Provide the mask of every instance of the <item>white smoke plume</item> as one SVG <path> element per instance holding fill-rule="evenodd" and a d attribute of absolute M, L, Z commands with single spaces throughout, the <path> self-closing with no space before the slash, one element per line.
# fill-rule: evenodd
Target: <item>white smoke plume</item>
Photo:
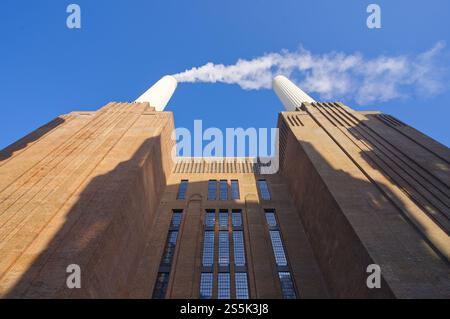
<path fill-rule="evenodd" d="M 359 104 L 388 101 L 393 99 L 404 98 L 412 94 L 433 96 L 444 91 L 443 70 L 438 64 L 438 59 L 445 47 L 444 42 L 439 42 L 429 50 L 419 55 L 380 56 L 372 58 L 366 58 L 360 53 L 349 54 L 334 52 L 323 54 L 314 54 L 303 48 L 293 52 L 284 50 L 279 53 L 271 53 L 249 60 L 240 59 L 233 65 L 228 65 L 209 63 L 174 75 L 179 82 L 200 82 L 236 84 L 246 90 L 271 89 L 272 78 L 279 74 L 285 75 L 295 82 L 308 93 L 317 94 L 321 99 L 330 100 L 336 100 L 341 98 L 354 100 Z"/>

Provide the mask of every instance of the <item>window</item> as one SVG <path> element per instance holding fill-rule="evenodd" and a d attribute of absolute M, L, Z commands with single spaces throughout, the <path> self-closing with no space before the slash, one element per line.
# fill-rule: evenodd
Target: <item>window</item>
<path fill-rule="evenodd" d="M 248 277 L 246 263 L 246 258 L 245 243 L 243 225 L 242 209 L 233 209 L 230 217 L 230 210 L 226 209 L 219 209 L 217 217 L 216 216 L 217 211 L 213 209 L 207 209 L 204 224 L 204 234 L 202 264 L 202 270 L 200 276 L 200 289 L 199 298 L 204 299 L 218 298 L 221 299 L 229 299 L 233 296 L 239 299 L 249 299 Z M 230 244 L 233 251 L 234 273 L 230 273 Z M 232 232 L 230 228 L 230 221 L 232 224 Z M 218 266 L 218 272 L 213 270 Z M 216 217 L 218 226 L 216 229 Z"/>
<path fill-rule="evenodd" d="M 222 266 L 228 266 L 229 264 L 229 235 L 228 231 L 220 231 L 219 234 L 219 265 Z"/>
<path fill-rule="evenodd" d="M 235 278 L 236 298 L 239 299 L 249 299 L 248 282 L 247 275 L 248 274 L 244 272 L 244 273 L 238 272 L 240 273 L 235 273 Z"/>
<path fill-rule="evenodd" d="M 211 209 L 206 210 L 205 223 L 204 240 L 203 244 L 202 265 L 203 267 L 207 267 L 207 269 L 204 268 L 200 278 L 200 299 L 211 299 L 213 295 L 214 274 L 213 273 L 214 257 L 215 253 L 214 252 L 215 232 L 214 230 L 216 218 L 215 217 L 215 210 Z"/>
<path fill-rule="evenodd" d="M 231 298 L 230 291 L 230 274 L 228 273 L 219 273 L 218 276 L 218 298 L 221 299 L 229 299 Z"/>
<path fill-rule="evenodd" d="M 217 181 L 215 180 L 210 180 L 208 184 L 208 200 L 216 200 L 217 186 Z"/>
<path fill-rule="evenodd" d="M 213 273 L 203 273 L 201 274 L 200 291 L 200 299 L 210 299 L 212 298 L 213 290 Z"/>
<path fill-rule="evenodd" d="M 158 273 L 154 290 L 152 298 L 157 299 L 164 299 L 167 290 L 169 278 L 169 273 L 163 272 L 165 273 Z"/>
<path fill-rule="evenodd" d="M 297 298 L 295 290 L 294 285 L 290 272 L 279 272 L 279 277 L 281 285 L 283 297 L 285 299 L 295 299 Z"/>
<path fill-rule="evenodd" d="M 213 210 L 207 210 L 205 220 L 205 226 L 211 228 L 213 228 L 215 225 L 215 211 Z"/>
<path fill-rule="evenodd" d="M 281 233 L 277 221 L 276 214 L 275 210 L 271 209 L 269 210 L 265 210 L 265 215 L 267 224 L 269 227 L 269 232 L 271 240 L 274 255 L 276 263 L 278 270 L 278 274 L 282 291 L 282 295 L 284 299 L 293 299 L 297 298 L 295 290 L 295 284 L 290 272 L 288 270 L 288 263 L 284 247 L 281 236 Z"/>
<path fill-rule="evenodd" d="M 277 227 L 277 223 L 274 211 L 272 210 L 266 210 L 265 217 L 266 215 L 266 221 L 270 228 L 271 227 Z"/>
<path fill-rule="evenodd" d="M 220 180 L 220 200 L 228 200 L 228 181 L 226 180 Z"/>
<path fill-rule="evenodd" d="M 241 199 L 240 198 L 239 184 L 238 180 L 231 180 L 231 195 L 233 200 Z"/>
<path fill-rule="evenodd" d="M 287 261 L 284 250 L 281 238 L 280 233 L 279 231 L 270 231 L 270 235 L 274 254 L 276 260 L 277 266 L 287 266 Z"/>
<path fill-rule="evenodd" d="M 242 214 L 240 210 L 234 210 L 232 213 L 232 222 L 233 228 L 238 227 L 242 227 Z"/>
<path fill-rule="evenodd" d="M 213 266 L 214 256 L 214 231 L 205 231 L 204 235 L 203 252 L 202 264 L 207 267 L 209 266 Z"/>
<path fill-rule="evenodd" d="M 228 229 L 228 221 L 229 215 L 227 210 L 220 210 L 219 215 L 219 227 L 222 229 Z"/>
<path fill-rule="evenodd" d="M 170 273 L 171 272 L 166 269 L 170 269 L 175 251 L 177 242 L 178 234 L 178 230 L 182 220 L 182 211 L 178 210 L 174 210 L 171 221 L 171 229 L 168 233 L 166 243 L 160 264 L 160 270 L 164 270 L 158 273 L 155 285 L 153 292 L 153 298 L 157 299 L 161 299 L 165 298 L 166 293 L 168 285 Z"/>
<path fill-rule="evenodd" d="M 168 235 L 168 239 L 165 248 L 161 264 L 166 265 L 171 265 L 172 259 L 175 251 L 178 233 L 178 231 L 170 231 Z"/>
<path fill-rule="evenodd" d="M 174 211 L 173 214 L 171 224 L 171 228 L 178 229 L 180 227 L 182 218 L 182 211 Z"/>
<path fill-rule="evenodd" d="M 188 180 L 181 180 L 179 187 L 177 198 L 179 200 L 185 200 L 186 198 L 186 193 L 188 185 Z"/>
<path fill-rule="evenodd" d="M 233 231 L 233 235 L 234 255 L 234 262 L 236 266 L 245 266 L 246 264 L 245 252 L 244 241 L 243 231 Z"/>
<path fill-rule="evenodd" d="M 269 189 L 267 183 L 265 179 L 261 179 L 259 180 L 258 181 L 258 185 L 260 193 L 261 196 L 263 200 L 269 200 L 271 199 Z"/>

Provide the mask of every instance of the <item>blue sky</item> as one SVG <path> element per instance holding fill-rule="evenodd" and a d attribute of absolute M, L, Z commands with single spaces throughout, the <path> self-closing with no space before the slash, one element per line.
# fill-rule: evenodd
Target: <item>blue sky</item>
<path fill-rule="evenodd" d="M 1 103 L 0 132 L 0 149 L 57 116 L 76 110 L 95 110 L 110 101 L 132 101 L 163 75 L 176 73 L 211 62 L 216 63 L 233 64 L 239 59 L 252 59 L 270 52 L 279 52 L 284 49 L 294 52 L 301 46 L 314 54 L 320 55 L 335 51 L 351 54 L 359 52 L 368 59 L 384 56 L 416 56 L 428 50 L 441 41 L 448 43 L 436 63 L 445 80 L 448 72 L 450 45 L 450 0 L 413 1 L 409 0 L 295 1 L 232 0 L 210 1 L 76 0 L 68 1 L 42 0 L 36 1 L 2 0 L 0 8 L 0 98 Z M 282 107 L 272 90 L 244 90 L 237 85 L 201 83 L 180 83 L 168 109 L 175 112 L 175 125 L 191 128 L 195 119 L 203 119 L 203 126 L 228 127 L 274 127 Z M 441 93 L 426 95 L 418 94 L 414 86 L 405 89 L 403 97 L 381 102 L 372 101 L 366 105 L 359 105 L 350 97 L 341 101 L 359 110 L 380 110 L 393 115 L 449 146 L 450 86 L 444 81 Z M 82 12 L 82 30 L 71 30 L 66 27 L 66 6 L 71 3 L 80 4 Z M 371 3 L 380 4 L 382 11 L 382 29 L 371 30 L 366 27 L 366 6 Z"/>

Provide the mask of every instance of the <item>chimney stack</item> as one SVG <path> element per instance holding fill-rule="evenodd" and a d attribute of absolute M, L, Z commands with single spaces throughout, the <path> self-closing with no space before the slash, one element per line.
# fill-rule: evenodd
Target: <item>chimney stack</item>
<path fill-rule="evenodd" d="M 303 91 L 287 78 L 281 75 L 279 75 L 274 78 L 272 83 L 273 89 L 283 104 L 286 111 L 295 111 L 296 108 L 301 106 L 303 102 L 308 102 L 312 103 L 316 101 Z"/>
<path fill-rule="evenodd" d="M 136 102 L 149 102 L 150 106 L 155 108 L 156 111 L 163 111 L 167 105 L 172 96 L 176 89 L 177 85 L 177 80 L 172 76 L 165 76 L 156 83 L 136 100 Z"/>

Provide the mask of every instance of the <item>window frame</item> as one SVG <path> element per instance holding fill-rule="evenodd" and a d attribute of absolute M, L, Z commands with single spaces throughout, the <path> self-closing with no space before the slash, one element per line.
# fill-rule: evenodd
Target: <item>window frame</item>
<path fill-rule="evenodd" d="M 292 274 L 290 271 L 281 271 L 277 273 L 280 281 L 281 290 L 282 290 L 283 299 L 297 299 L 297 292 L 295 286 L 295 285 Z M 284 277 L 282 280 L 282 275 L 286 275 L 289 279 L 287 281 Z"/>
<path fill-rule="evenodd" d="M 244 300 L 245 299 L 249 299 L 250 297 L 249 287 L 248 282 L 248 276 L 247 272 L 235 272 L 234 276 L 235 278 L 235 293 L 236 299 Z M 244 294 L 241 293 L 244 291 Z M 244 279 L 243 277 L 245 277 L 245 281 Z"/>
<path fill-rule="evenodd" d="M 236 209 L 232 210 L 232 215 L 231 217 L 232 221 L 232 225 L 233 229 L 238 229 L 238 230 L 242 228 L 243 226 L 243 217 L 242 210 L 240 209 Z M 239 219 L 240 223 L 238 224 L 235 223 L 236 218 L 235 217 L 235 216 L 239 216 Z"/>
<path fill-rule="evenodd" d="M 219 182 L 219 198 L 221 201 L 225 201 L 229 200 L 228 180 L 224 179 L 221 179 Z"/>
<path fill-rule="evenodd" d="M 288 262 L 282 237 L 281 238 L 281 234 L 279 230 L 269 230 L 269 233 L 272 246 L 273 253 L 277 267 L 286 267 L 288 266 Z"/>
<path fill-rule="evenodd" d="M 231 195 L 231 199 L 234 200 L 239 200 L 240 198 L 240 189 L 239 180 L 237 179 L 233 179 L 230 181 Z"/>
<path fill-rule="evenodd" d="M 168 272 L 158 272 L 155 282 L 155 284 L 152 295 L 152 299 L 165 299 L 166 293 L 167 295 L 167 290 L 170 277 L 170 273 Z"/>
<path fill-rule="evenodd" d="M 219 221 L 218 219 L 219 225 L 219 229 L 222 230 L 228 230 L 229 226 L 229 211 L 226 209 L 220 209 L 219 212 Z M 225 220 L 225 224 L 224 222 Z"/>
<path fill-rule="evenodd" d="M 218 184 L 217 180 L 209 180 L 208 183 L 208 190 L 207 199 L 210 200 L 217 200 L 217 184 Z M 214 191 L 212 188 L 213 185 Z"/>
<path fill-rule="evenodd" d="M 218 275 L 217 279 L 218 293 L 218 299 L 231 299 L 231 276 L 230 272 L 219 272 Z M 226 295 L 222 294 L 225 290 Z M 225 285 L 225 286 L 222 285 L 226 284 Z"/>
<path fill-rule="evenodd" d="M 212 272 L 202 272 L 200 278 L 200 286 L 199 299 L 212 299 L 213 295 L 214 287 L 214 273 Z M 201 294 L 206 290 L 207 290 L 207 294 Z"/>
<path fill-rule="evenodd" d="M 220 230 L 218 233 L 219 238 L 218 239 L 218 266 L 221 267 L 229 267 L 230 265 L 230 240 L 229 231 L 227 230 Z"/>
<path fill-rule="evenodd" d="M 233 231 L 232 235 L 233 237 L 233 260 L 235 268 L 236 267 L 245 267 L 247 264 L 246 254 L 245 243 L 244 231 L 243 230 L 239 230 L 237 231 Z"/>
<path fill-rule="evenodd" d="M 202 266 L 205 267 L 213 267 L 214 265 L 215 253 L 215 231 L 213 230 L 205 230 L 204 233 L 203 245 L 202 250 Z M 204 261 L 206 260 L 207 262 Z"/>
<path fill-rule="evenodd" d="M 282 233 L 279 224 L 278 216 L 276 210 L 277 209 L 264 209 L 266 224 L 268 228 L 272 249 L 273 255 L 277 269 L 278 276 L 280 283 L 281 291 L 283 299 L 298 299 L 298 292 L 296 288 L 296 284 L 289 265 L 289 261 Z M 290 276 L 288 277 L 289 282 L 287 286 L 286 278 L 282 278 L 282 275 Z"/>
<path fill-rule="evenodd" d="M 260 198 L 264 201 L 268 201 L 272 200 L 271 192 L 267 181 L 266 179 L 258 179 L 257 183 L 258 187 L 259 195 L 260 193 Z"/>
<path fill-rule="evenodd" d="M 172 217 L 170 223 L 163 252 L 160 260 L 159 269 L 156 280 L 154 286 L 152 296 L 153 299 L 164 299 L 166 294 L 169 283 L 173 261 L 177 247 L 181 225 L 183 221 L 183 210 L 178 209 L 174 209 L 172 212 Z M 175 224 L 175 219 L 177 221 Z"/>
<path fill-rule="evenodd" d="M 205 217 L 204 224 L 205 230 L 214 230 L 216 222 L 216 214 L 215 210 L 211 209 L 207 209 L 205 212 Z"/>
<path fill-rule="evenodd" d="M 184 179 L 182 180 L 181 180 L 178 188 L 177 199 L 178 200 L 186 200 L 186 196 L 189 183 L 189 180 Z"/>

